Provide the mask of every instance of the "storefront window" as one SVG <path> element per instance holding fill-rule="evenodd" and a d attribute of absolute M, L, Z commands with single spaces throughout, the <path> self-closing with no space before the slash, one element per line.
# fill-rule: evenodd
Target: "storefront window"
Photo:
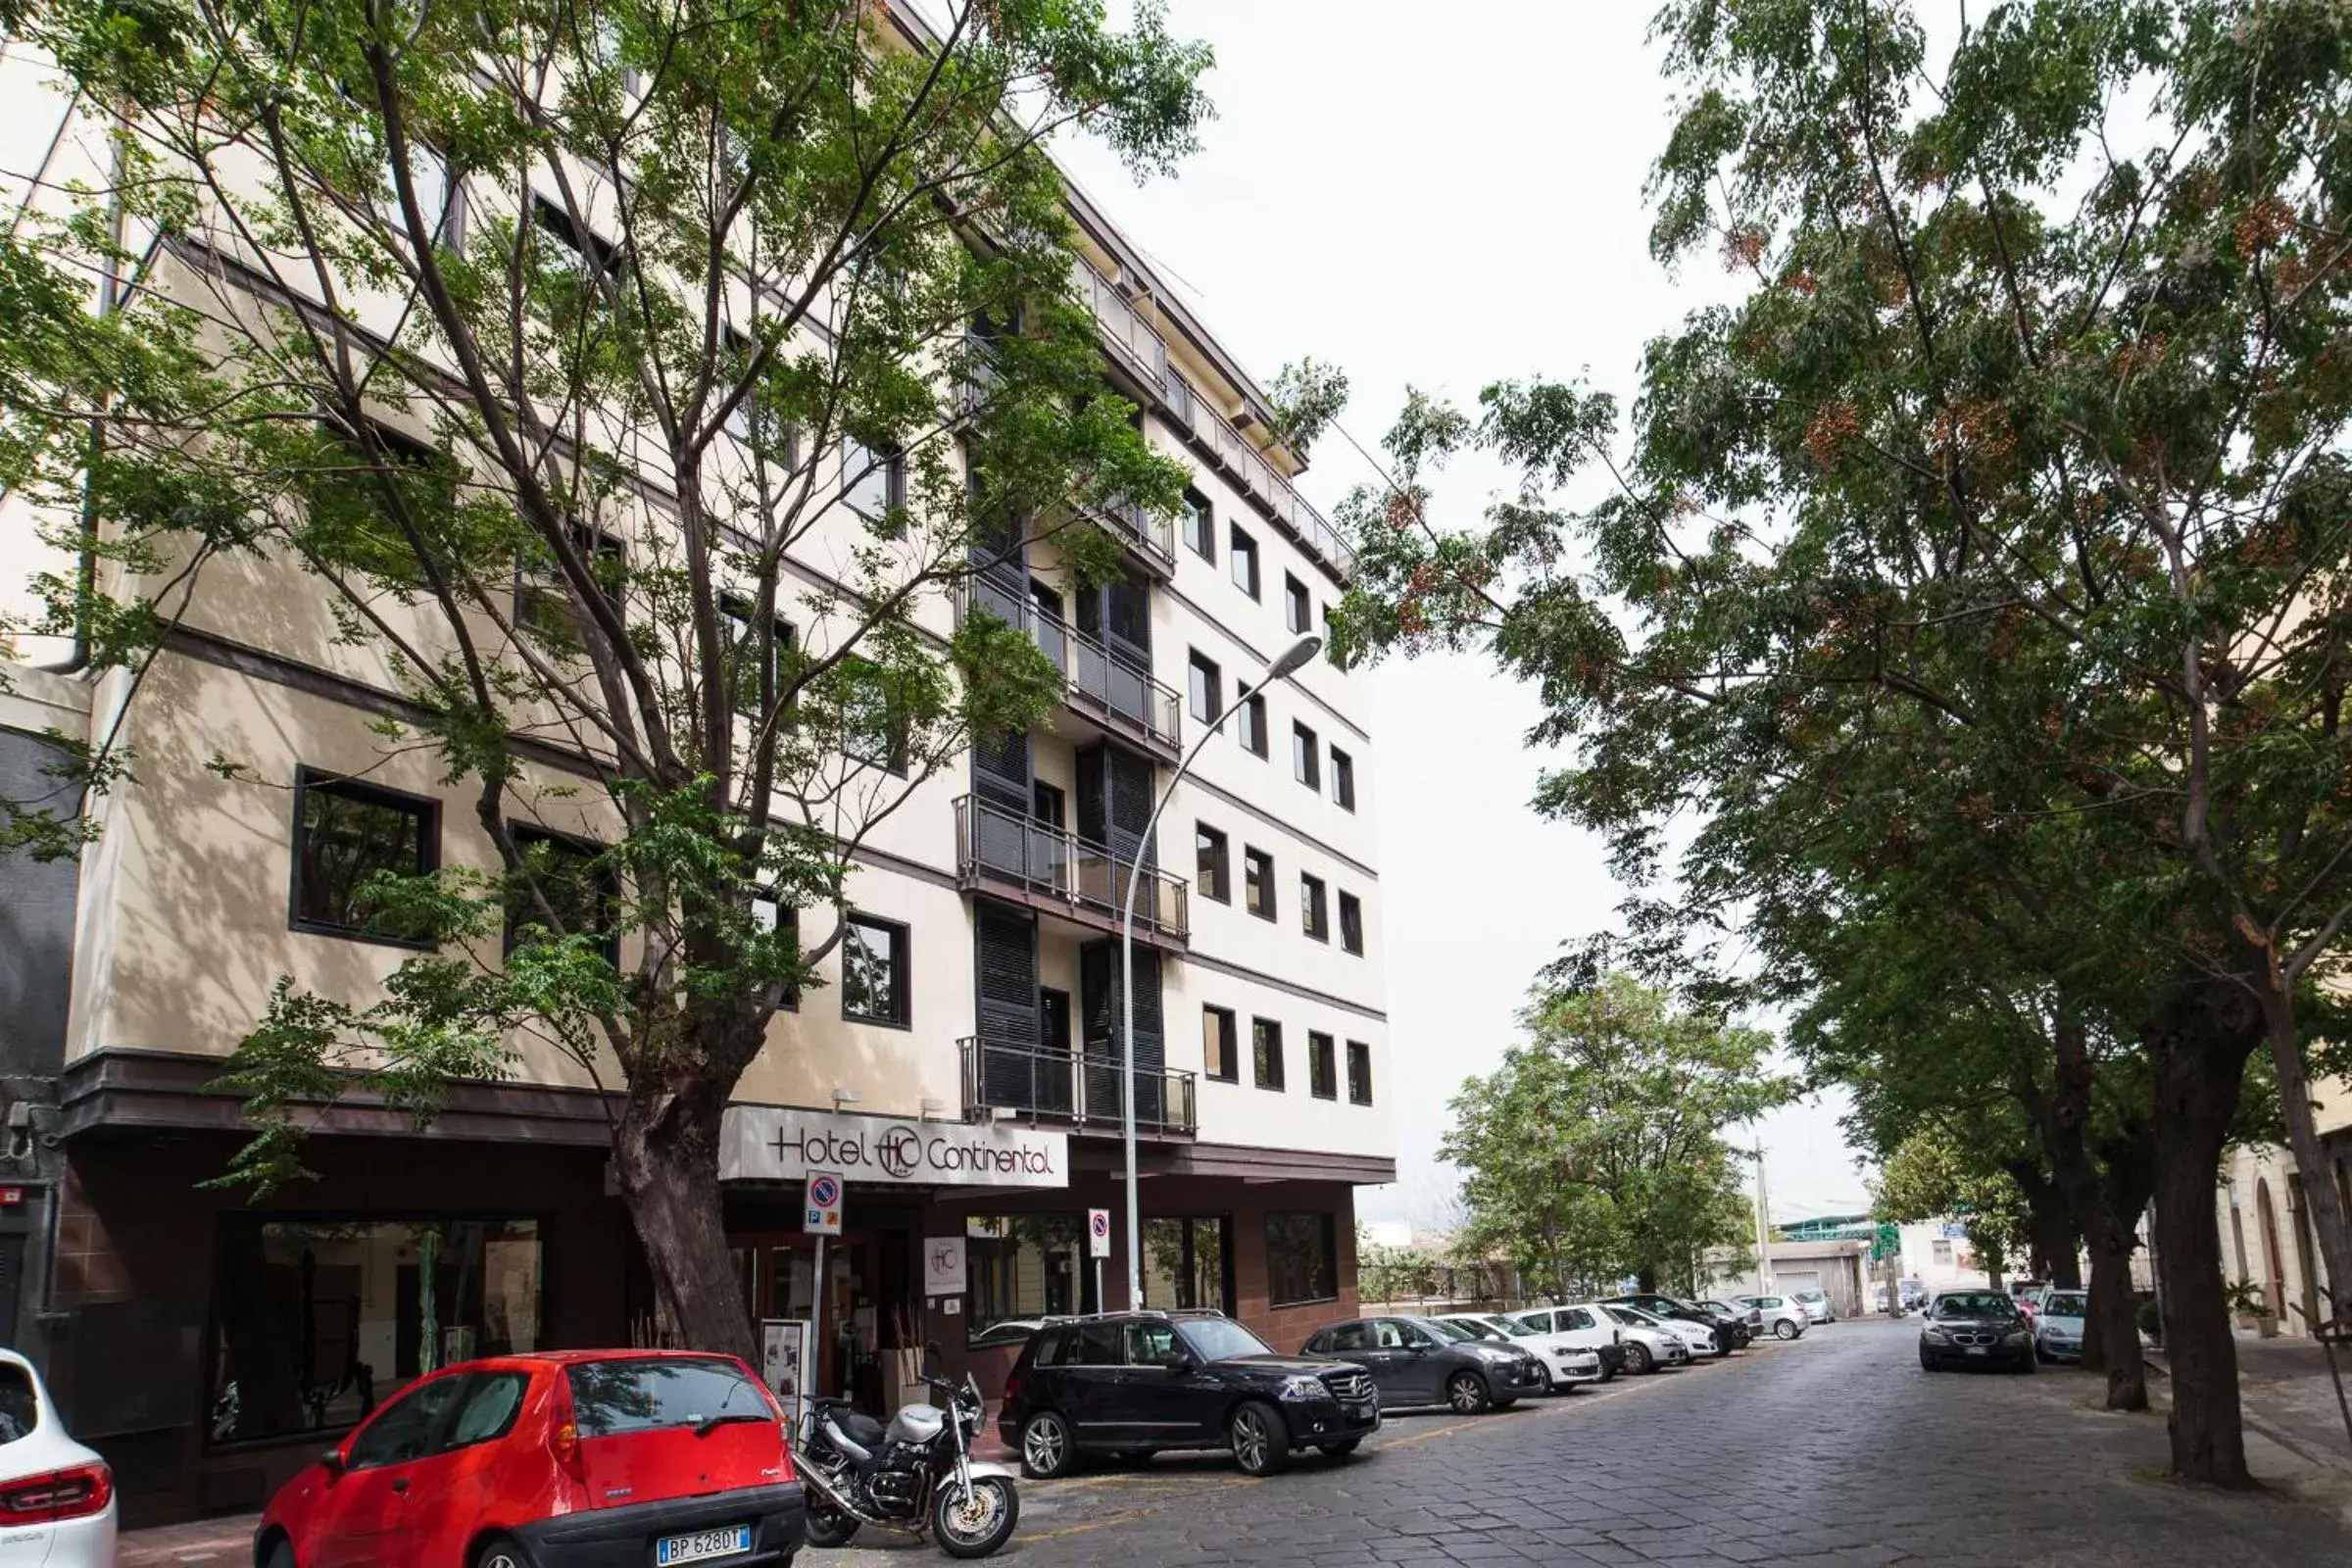
<path fill-rule="evenodd" d="M 1277 1306 L 1331 1299 L 1337 1297 L 1337 1255 L 1335 1218 L 1331 1213 L 1270 1213 L 1265 1217 L 1270 1306 Z"/>
<path fill-rule="evenodd" d="M 213 1317 L 208 1436 L 214 1444 L 290 1438 L 349 1429 L 413 1379 L 458 1360 L 538 1349 L 543 1278 L 539 1228 L 534 1221 L 275 1220 L 236 1215 L 223 1220 Z"/>
<path fill-rule="evenodd" d="M 1143 1224 L 1144 1299 L 1147 1306 L 1158 1308 L 1233 1310 L 1227 1295 L 1226 1225 L 1221 1215 L 1146 1219 Z"/>
<path fill-rule="evenodd" d="M 966 1330 L 971 1344 L 1018 1343 L 1018 1333 L 1008 1326 L 1051 1316 L 1072 1315 L 1084 1310 L 1084 1239 L 1082 1218 L 1071 1214 L 967 1217 L 967 1280 Z"/>

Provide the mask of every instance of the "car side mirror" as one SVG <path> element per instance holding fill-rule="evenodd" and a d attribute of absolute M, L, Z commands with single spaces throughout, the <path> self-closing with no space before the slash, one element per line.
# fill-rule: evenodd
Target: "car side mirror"
<path fill-rule="evenodd" d="M 1189 1353 L 1179 1350 L 1170 1353 L 1162 1359 L 1161 1364 L 1164 1370 L 1172 1375 L 1186 1373 L 1193 1369 L 1195 1363 Z"/>
<path fill-rule="evenodd" d="M 1426 1355 L 1433 1347 L 1427 1342 L 1423 1341 L 1414 1343 L 1408 1346 L 1408 1350 L 1417 1355 Z"/>
<path fill-rule="evenodd" d="M 343 1452 L 339 1446 L 329 1448 L 320 1455 L 318 1462 L 331 1479 L 344 1473 L 347 1467 Z"/>

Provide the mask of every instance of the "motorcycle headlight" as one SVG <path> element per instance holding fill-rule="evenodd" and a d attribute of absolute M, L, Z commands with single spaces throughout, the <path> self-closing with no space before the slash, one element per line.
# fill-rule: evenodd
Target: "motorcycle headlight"
<path fill-rule="evenodd" d="M 1285 1378 L 1280 1390 L 1281 1399 L 1299 1401 L 1325 1398 L 1329 1396 L 1328 1390 L 1319 1378 L 1309 1375 L 1298 1375 Z"/>

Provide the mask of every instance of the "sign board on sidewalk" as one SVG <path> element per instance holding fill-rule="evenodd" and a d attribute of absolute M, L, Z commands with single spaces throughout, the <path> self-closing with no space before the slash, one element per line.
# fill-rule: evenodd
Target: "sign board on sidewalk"
<path fill-rule="evenodd" d="M 823 1236 L 840 1236 L 842 1229 L 843 1183 L 841 1175 L 825 1172 L 811 1172 L 806 1181 L 805 1229 L 809 1234 Z"/>
<path fill-rule="evenodd" d="M 808 1362 L 809 1323 L 799 1320 L 768 1319 L 762 1321 L 762 1378 L 798 1419 L 804 1370 Z"/>
<path fill-rule="evenodd" d="M 1091 1258 L 1102 1259 L 1110 1256 L 1110 1217 L 1108 1209 L 1093 1208 L 1088 1211 L 1089 1241 L 1089 1254 Z"/>
<path fill-rule="evenodd" d="M 929 1298 L 961 1297 L 967 1289 L 966 1258 L 966 1237 L 957 1235 L 931 1237 L 925 1240 L 925 1272 L 924 1295 Z"/>

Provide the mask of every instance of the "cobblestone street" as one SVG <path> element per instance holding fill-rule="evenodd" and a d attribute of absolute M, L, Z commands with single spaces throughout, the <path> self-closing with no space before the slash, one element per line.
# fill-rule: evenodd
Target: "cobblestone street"
<path fill-rule="evenodd" d="M 1214 1459 L 1175 1459 L 1026 1490 L 1023 1527 L 1008 1556 L 1032 1564 L 1466 1564 L 1491 1562 L 1872 1565 L 2321 1565 L 2352 1561 L 2352 1540 L 2323 1513 L 2279 1496 L 2231 1497 L 2193 1493 L 2159 1480 L 2166 1454 L 2161 1416 L 2116 1417 L 2097 1410 L 2094 1379 L 2047 1369 L 2039 1376 L 1923 1374 L 1914 1360 L 1915 1325 L 1868 1321 L 1826 1326 L 1793 1345 L 1763 1345 L 1725 1363 L 1628 1381 L 1471 1421 L 1440 1414 L 1398 1416 L 1366 1452 L 1342 1465 L 1310 1458 L 1277 1481 L 1248 1482 Z M 836 1564 L 906 1562 L 927 1547 L 832 1553 Z"/>

